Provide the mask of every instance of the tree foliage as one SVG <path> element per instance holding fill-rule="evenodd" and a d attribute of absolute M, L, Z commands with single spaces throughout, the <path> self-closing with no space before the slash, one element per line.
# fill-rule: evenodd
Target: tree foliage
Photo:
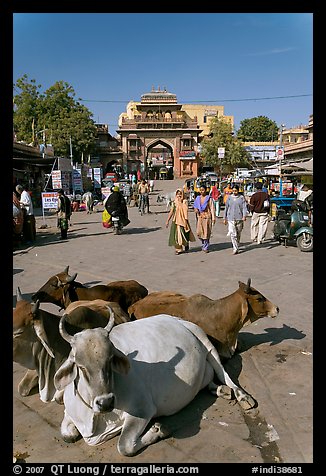
<path fill-rule="evenodd" d="M 278 137 L 278 127 L 275 121 L 272 120 L 265 116 L 260 116 L 248 119 L 245 119 L 240 122 L 240 128 L 238 129 L 237 136 L 241 141 L 246 142 L 260 141 L 263 142 L 276 141 Z"/>
<path fill-rule="evenodd" d="M 211 165 L 221 174 L 227 174 L 232 172 L 239 167 L 250 167 L 249 154 L 242 146 L 240 141 L 232 135 L 232 128 L 231 124 L 222 119 L 214 118 L 210 124 L 210 132 L 209 137 L 205 137 L 201 143 L 202 147 L 201 154 L 206 165 Z M 224 158 L 218 158 L 218 147 L 225 147 L 225 153 Z"/>
<path fill-rule="evenodd" d="M 14 88 L 18 92 L 14 97 L 15 108 L 14 113 L 14 128 L 18 140 L 36 143 L 40 142 L 39 130 L 44 138 L 43 131 L 44 129 L 46 142 L 52 144 L 56 155 L 61 156 L 70 156 L 70 139 L 71 137 L 73 157 L 77 160 L 84 154 L 90 153 L 96 134 L 96 126 L 91 118 L 92 114 L 88 109 L 75 99 L 75 92 L 72 86 L 63 81 L 59 81 L 46 90 L 44 94 L 40 94 L 39 90 L 42 86 L 36 86 L 35 80 L 31 80 L 25 75 L 15 83 Z"/>

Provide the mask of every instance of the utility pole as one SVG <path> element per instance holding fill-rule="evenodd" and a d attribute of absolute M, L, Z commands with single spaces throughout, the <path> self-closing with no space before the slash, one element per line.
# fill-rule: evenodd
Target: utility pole
<path fill-rule="evenodd" d="M 70 153 L 71 165 L 73 168 L 73 159 L 72 148 L 72 144 L 71 135 L 70 137 Z"/>

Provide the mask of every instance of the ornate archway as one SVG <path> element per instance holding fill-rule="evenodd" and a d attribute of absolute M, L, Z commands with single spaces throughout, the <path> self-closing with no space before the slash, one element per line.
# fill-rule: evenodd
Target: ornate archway
<path fill-rule="evenodd" d="M 173 148 L 174 144 L 171 144 L 169 141 L 161 139 L 154 139 L 147 143 L 145 148 L 146 152 L 147 174 L 149 178 L 160 178 L 160 171 L 163 167 L 167 169 L 168 173 L 168 178 L 173 178 L 174 157 L 173 152 Z"/>

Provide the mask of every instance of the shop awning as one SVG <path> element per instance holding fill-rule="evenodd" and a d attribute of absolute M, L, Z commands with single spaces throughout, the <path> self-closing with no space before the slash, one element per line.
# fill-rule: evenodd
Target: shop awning
<path fill-rule="evenodd" d="M 138 139 L 138 138 L 137 134 L 129 134 L 128 137 L 128 139 Z"/>
<path fill-rule="evenodd" d="M 184 139 L 191 139 L 192 137 L 193 136 L 189 133 L 186 133 L 182 134 L 181 138 Z"/>
<path fill-rule="evenodd" d="M 291 167 L 298 169 L 301 169 L 309 171 L 313 171 L 313 159 L 311 159 L 307 161 L 294 162 L 290 162 L 287 164 L 283 164 L 282 168 L 286 166 L 286 165 L 290 168 Z"/>

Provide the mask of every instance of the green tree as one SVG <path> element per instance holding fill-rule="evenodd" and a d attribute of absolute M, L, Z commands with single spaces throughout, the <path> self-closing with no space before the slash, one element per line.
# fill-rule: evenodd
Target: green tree
<path fill-rule="evenodd" d="M 66 157 L 70 156 L 70 137 L 71 139 L 73 156 L 75 160 L 79 160 L 82 154 L 86 154 L 90 153 L 94 144 L 96 133 L 96 126 L 91 118 L 92 114 L 88 109 L 75 99 L 75 92 L 72 86 L 63 81 L 58 81 L 41 95 L 37 90 L 35 84 L 35 80 L 28 82 L 28 77 L 25 75 L 15 83 L 15 89 L 21 92 L 14 97 L 14 102 L 16 106 L 14 113 L 14 125 L 17 136 L 20 140 L 26 140 L 29 142 L 33 135 L 32 125 L 34 124 L 35 132 L 39 131 L 46 130 L 46 142 L 52 144 L 56 155 Z"/>
<path fill-rule="evenodd" d="M 67 82 L 59 81 L 48 89 L 42 99 L 42 107 L 41 118 L 42 122 L 46 127 L 51 138 L 51 142 L 57 155 L 70 156 L 70 137 L 71 139 L 73 155 L 75 159 L 79 159 L 82 153 L 86 154 L 90 152 L 94 143 L 96 132 L 96 128 L 94 122 L 91 118 L 92 114 L 87 108 L 74 99 L 75 95 L 74 89 Z"/>
<path fill-rule="evenodd" d="M 205 165 L 213 166 L 221 175 L 230 173 L 239 167 L 250 167 L 249 154 L 242 146 L 240 141 L 232 135 L 232 125 L 223 119 L 213 118 L 210 124 L 210 132 L 209 137 L 205 137 L 201 143 L 202 147 L 201 155 L 204 159 Z M 218 158 L 218 147 L 225 147 L 225 153 L 224 158 Z"/>
<path fill-rule="evenodd" d="M 240 122 L 240 126 L 237 132 L 237 136 L 241 141 L 246 142 L 260 141 L 263 142 L 276 141 L 278 137 L 278 127 L 275 121 L 272 120 L 265 116 L 260 116 L 248 119 L 245 119 Z"/>
<path fill-rule="evenodd" d="M 39 90 L 41 86 L 36 84 L 35 79 L 29 80 L 26 74 L 20 77 L 14 85 L 14 91 L 18 92 L 14 96 L 14 107 L 13 120 L 14 130 L 19 141 L 24 141 L 28 143 L 34 143 L 36 138 L 34 132 L 34 131 L 38 130 L 37 118 L 39 114 L 40 96 Z"/>

